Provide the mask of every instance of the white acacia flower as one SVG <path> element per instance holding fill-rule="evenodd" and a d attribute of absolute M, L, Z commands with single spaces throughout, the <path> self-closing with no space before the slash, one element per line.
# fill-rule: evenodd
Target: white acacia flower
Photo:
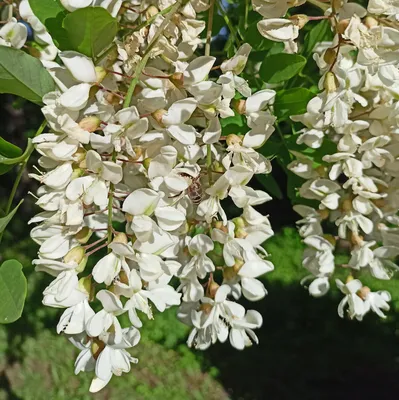
<path fill-rule="evenodd" d="M 304 243 L 308 246 L 305 250 L 303 256 L 303 266 L 310 271 L 313 275 L 317 276 L 320 274 L 331 274 L 334 270 L 335 267 L 333 249 L 334 251 L 334 246 L 326 239 L 322 237 L 318 236 L 309 236 L 304 239 Z"/>
<path fill-rule="evenodd" d="M 207 236 L 203 234 L 200 234 L 193 237 L 189 242 L 188 246 L 188 250 L 191 256 L 192 256 L 191 260 L 187 263 L 182 272 L 183 276 L 189 275 L 192 270 L 195 270 L 199 278 L 204 278 L 208 272 L 211 272 L 215 270 L 215 267 L 212 261 L 206 254 L 214 249 L 214 244 L 212 240 Z"/>
<path fill-rule="evenodd" d="M 128 373 L 131 367 L 131 363 L 136 364 L 138 363 L 138 359 L 131 356 L 126 349 L 136 346 L 140 340 L 140 334 L 138 330 L 133 327 L 122 329 L 122 339 L 120 343 L 116 344 L 110 344 L 106 343 L 104 348 L 99 354 L 95 364 L 95 371 L 96 377 L 92 380 L 89 391 L 95 393 L 99 391 L 106 386 L 112 377 L 112 375 L 121 376 L 123 372 Z"/>
<path fill-rule="evenodd" d="M 117 317 L 125 312 L 125 310 L 119 298 L 113 293 L 107 290 L 100 290 L 97 294 L 96 298 L 101 302 L 103 309 L 91 317 L 87 322 L 86 329 L 90 337 L 105 337 L 110 340 L 115 344 L 121 343 L 123 336 L 123 332 Z M 107 331 L 112 327 L 111 332 Z"/>
<path fill-rule="evenodd" d="M 348 307 L 348 315 L 351 319 L 355 318 L 361 320 L 365 314 L 368 310 L 367 304 L 362 299 L 357 293 L 362 289 L 363 285 L 360 280 L 356 279 L 351 280 L 345 284 L 337 278 L 336 280 L 337 286 L 340 290 L 345 296 L 341 301 L 338 307 L 338 313 L 341 318 L 344 318 L 344 311 L 346 304 Z"/>
<path fill-rule="evenodd" d="M 28 35 L 27 32 L 27 28 L 23 23 L 17 22 L 16 18 L 11 18 L 0 30 L 0 45 L 6 46 L 10 46 L 18 49 L 22 48 L 25 44 Z"/>
<path fill-rule="evenodd" d="M 269 19 L 264 19 L 258 22 L 257 26 L 259 31 L 261 35 L 270 40 L 280 42 L 284 42 L 289 44 L 293 44 L 298 37 L 299 33 L 299 27 L 297 26 L 291 21 L 287 19 L 275 18 Z"/>

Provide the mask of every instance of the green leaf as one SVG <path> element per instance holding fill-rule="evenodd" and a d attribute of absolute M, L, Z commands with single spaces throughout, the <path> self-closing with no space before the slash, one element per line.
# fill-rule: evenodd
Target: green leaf
<path fill-rule="evenodd" d="M 72 50 L 75 50 L 90 57 L 95 57 L 99 54 L 113 42 L 118 30 L 118 22 L 103 7 L 90 7 L 77 10 L 67 15 L 63 21 L 63 25 L 68 35 Z"/>
<path fill-rule="evenodd" d="M 29 0 L 29 3 L 33 12 L 38 19 L 46 26 L 50 19 L 57 19 L 58 14 L 63 14 L 64 16 L 68 13 L 66 9 L 61 4 L 60 0 Z"/>
<path fill-rule="evenodd" d="M 11 323 L 19 319 L 22 313 L 27 292 L 27 282 L 22 270 L 22 265 L 16 260 L 7 260 L 0 266 L 0 323 L 5 324 Z"/>
<path fill-rule="evenodd" d="M 316 95 L 309 90 L 304 88 L 294 88 L 292 89 L 284 90 L 277 92 L 274 104 L 275 115 L 280 119 L 278 120 L 286 119 L 290 116 L 305 113 L 308 102 Z"/>
<path fill-rule="evenodd" d="M 12 219 L 20 206 L 23 202 L 23 200 L 20 201 L 20 202 L 9 214 L 2 218 L 0 218 L 0 233 L 2 233 L 4 231 L 8 224 Z"/>
<path fill-rule="evenodd" d="M 12 158 L 19 157 L 24 152 L 20 148 L 0 137 L 0 155 L 10 158 Z"/>
<path fill-rule="evenodd" d="M 265 58 L 260 69 L 259 74 L 263 81 L 273 84 L 278 83 L 289 80 L 300 72 L 306 64 L 307 60 L 302 56 L 295 54 L 291 54 L 282 53 L 271 55 Z"/>
<path fill-rule="evenodd" d="M 243 116 L 235 112 L 235 116 L 222 119 L 221 120 L 222 132 L 223 136 L 226 136 L 230 134 L 243 134 L 248 131 L 248 128 L 246 124 Z"/>
<path fill-rule="evenodd" d="M 70 48 L 68 34 L 62 25 L 64 19 L 69 12 L 64 8 L 59 0 L 29 0 L 29 3 L 35 15 L 46 27 L 53 39 L 57 47 L 61 50 L 66 50 Z"/>
<path fill-rule="evenodd" d="M 317 22 L 316 26 L 311 28 L 309 32 L 306 36 L 304 41 L 304 45 L 302 53 L 305 57 L 309 57 L 317 44 L 323 41 L 328 41 L 332 39 L 333 35 L 331 31 L 331 26 L 330 21 L 326 20 L 320 21 L 322 22 Z"/>
<path fill-rule="evenodd" d="M 249 26 L 245 32 L 245 42 L 251 45 L 253 49 L 253 51 L 259 51 L 268 50 L 272 48 L 275 42 L 274 42 L 263 37 L 259 32 L 257 26 L 257 21 Z"/>
<path fill-rule="evenodd" d="M 55 90 L 55 83 L 50 75 L 39 60 L 27 54 L 20 50 L 9 47 L 0 46 L 0 93 L 10 93 L 24 98 L 35 103 L 40 104 L 44 95 L 49 92 Z"/>
<path fill-rule="evenodd" d="M 0 137 L 0 156 L 2 156 L 10 158 L 19 157 L 22 153 L 22 149 L 21 149 L 17 146 L 16 146 L 11 143 Z M 0 175 L 2 175 L 6 173 L 13 168 L 13 165 L 6 165 L 2 164 L 4 165 L 0 165 Z"/>
<path fill-rule="evenodd" d="M 24 152 L 24 153 L 19 156 L 12 158 L 11 158 L 4 156 L 0 151 L 0 164 L 7 165 L 14 165 L 20 163 L 24 161 L 29 157 L 32 152 L 33 148 L 32 139 L 29 138 L 28 141 L 27 146 Z"/>
<path fill-rule="evenodd" d="M 274 177 L 270 174 L 268 175 L 262 174 L 259 174 L 255 175 L 256 179 L 260 182 L 265 189 L 267 193 L 271 194 L 274 197 L 281 200 L 284 197 L 282 192 L 277 182 Z"/>

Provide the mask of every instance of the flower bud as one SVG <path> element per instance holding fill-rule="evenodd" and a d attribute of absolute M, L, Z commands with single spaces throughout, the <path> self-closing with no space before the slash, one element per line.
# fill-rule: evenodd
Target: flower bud
<path fill-rule="evenodd" d="M 125 213 L 125 218 L 126 222 L 127 222 L 131 223 L 133 220 L 133 215 L 129 214 L 130 213 Z"/>
<path fill-rule="evenodd" d="M 364 239 L 360 234 L 359 236 L 356 232 L 352 232 L 351 235 L 351 243 L 356 246 L 362 246 L 363 242 L 364 243 L 363 239 Z"/>
<path fill-rule="evenodd" d="M 354 280 L 354 279 L 353 275 L 348 275 L 347 280 L 346 278 L 346 283 L 348 283 Z"/>
<path fill-rule="evenodd" d="M 85 249 L 81 246 L 77 246 L 69 251 L 65 256 L 64 258 L 64 262 L 68 264 L 76 263 L 78 265 L 76 269 L 75 269 L 77 273 L 79 273 L 83 272 L 86 266 L 88 259 L 88 258 L 85 253 Z"/>
<path fill-rule="evenodd" d="M 172 18 L 172 22 L 176 25 L 178 26 L 181 25 L 182 21 L 182 15 L 178 13 L 175 13 Z"/>
<path fill-rule="evenodd" d="M 211 304 L 207 303 L 202 303 L 200 307 L 200 311 L 203 311 L 204 313 L 209 315 L 211 313 L 213 306 Z"/>
<path fill-rule="evenodd" d="M 320 209 L 322 210 L 318 210 L 319 215 L 322 220 L 327 220 L 329 218 L 329 214 L 330 214 L 329 210 L 325 209 Z"/>
<path fill-rule="evenodd" d="M 81 162 L 85 160 L 86 154 L 86 150 L 82 147 L 81 147 L 74 153 L 73 157 L 74 161 L 79 164 L 79 168 L 85 169 L 85 167 L 82 167 L 80 164 Z"/>
<path fill-rule="evenodd" d="M 233 267 L 232 267 L 235 273 L 238 274 L 238 273 L 244 264 L 244 261 L 240 259 L 235 259 L 236 262 L 235 263 Z"/>
<path fill-rule="evenodd" d="M 85 256 L 85 250 L 82 246 L 78 246 L 73 248 L 64 256 L 64 262 L 68 264 L 73 263 L 79 264 L 84 258 Z"/>
<path fill-rule="evenodd" d="M 339 22 L 336 27 L 336 29 L 337 33 L 342 34 L 345 32 L 349 25 L 350 21 L 349 19 L 345 19 L 340 21 Z"/>
<path fill-rule="evenodd" d="M 337 54 L 336 49 L 330 48 L 328 48 L 325 53 L 323 58 L 326 63 L 330 65 L 333 64 L 337 56 Z"/>
<path fill-rule="evenodd" d="M 242 140 L 239 135 L 231 134 L 227 136 L 226 140 L 226 144 L 229 146 L 241 145 L 242 144 Z"/>
<path fill-rule="evenodd" d="M 370 16 L 367 16 L 364 20 L 364 22 L 363 22 L 366 27 L 370 29 L 376 26 L 378 26 L 379 22 L 374 18 Z"/>
<path fill-rule="evenodd" d="M 245 226 L 245 220 L 241 217 L 237 217 L 232 220 L 232 221 L 237 229 L 240 228 L 245 228 L 246 224 Z"/>
<path fill-rule="evenodd" d="M 321 165 L 320 166 L 316 168 L 316 170 L 317 174 L 321 177 L 326 177 L 327 175 L 327 170 L 325 166 Z"/>
<path fill-rule="evenodd" d="M 212 164 L 212 170 L 219 173 L 224 173 L 225 171 L 225 169 L 222 164 L 215 160 Z"/>
<path fill-rule="evenodd" d="M 156 6 L 151 5 L 150 8 L 149 6 L 145 12 L 145 17 L 147 20 L 159 13 L 159 11 Z"/>
<path fill-rule="evenodd" d="M 358 296 L 364 300 L 366 300 L 366 299 L 371 292 L 371 289 L 369 287 L 365 286 L 364 286 L 357 292 Z"/>
<path fill-rule="evenodd" d="M 376 199 L 371 201 L 376 205 L 376 207 L 380 208 L 380 209 L 385 207 L 386 205 L 386 200 L 382 198 L 380 199 Z"/>
<path fill-rule="evenodd" d="M 89 240 L 93 232 L 89 227 L 84 227 L 75 235 L 75 239 L 81 244 L 86 244 Z"/>
<path fill-rule="evenodd" d="M 216 293 L 220 286 L 212 279 L 209 285 L 208 286 L 207 292 L 208 292 L 210 298 L 215 298 Z"/>
<path fill-rule="evenodd" d="M 107 74 L 107 72 L 104 68 L 100 66 L 96 66 L 95 68 L 97 80 L 98 84 L 99 83 L 103 81 Z"/>
<path fill-rule="evenodd" d="M 87 167 L 86 158 L 85 158 L 81 160 L 78 165 L 79 167 L 80 168 L 84 170 L 88 168 Z"/>
<path fill-rule="evenodd" d="M 233 267 L 225 267 L 223 270 L 223 276 L 226 281 L 231 281 L 235 279 L 237 275 L 237 274 Z"/>
<path fill-rule="evenodd" d="M 124 270 L 120 270 L 122 271 L 119 274 L 119 281 L 124 284 L 128 285 L 129 283 L 129 281 L 128 276 Z"/>
<path fill-rule="evenodd" d="M 335 13 L 341 9 L 343 5 L 343 0 L 332 0 L 331 3 L 334 14 Z"/>
<path fill-rule="evenodd" d="M 324 234 L 323 237 L 325 239 L 333 246 L 335 247 L 336 245 L 336 240 L 334 236 L 330 234 Z"/>
<path fill-rule="evenodd" d="M 178 88 L 179 88 L 183 87 L 184 83 L 184 77 L 183 73 L 179 72 L 176 72 L 169 78 L 172 83 Z"/>
<path fill-rule="evenodd" d="M 341 207 L 344 212 L 348 212 L 352 211 L 353 207 L 352 206 L 352 200 L 350 199 L 345 199 L 342 203 Z"/>
<path fill-rule="evenodd" d="M 218 229 L 224 232 L 224 233 L 228 233 L 228 230 L 227 226 L 223 225 L 223 222 L 221 221 L 216 221 L 214 225 L 216 229 Z M 216 243 L 218 243 L 217 241 Z"/>
<path fill-rule="evenodd" d="M 245 230 L 245 229 L 240 228 L 238 229 L 237 229 L 235 233 L 235 237 L 238 238 L 245 239 L 248 235 L 248 234 Z"/>
<path fill-rule="evenodd" d="M 133 159 L 133 161 L 137 161 L 143 154 L 143 150 L 141 146 L 135 146 L 134 145 L 133 150 L 136 155 Z"/>
<path fill-rule="evenodd" d="M 133 95 L 136 96 L 137 96 L 142 92 L 143 88 L 144 87 L 142 87 L 138 85 L 137 85 L 134 90 Z"/>
<path fill-rule="evenodd" d="M 309 21 L 309 19 L 307 15 L 303 14 L 298 14 L 290 17 L 289 18 L 293 23 L 295 25 L 299 27 L 299 29 L 302 29 Z"/>
<path fill-rule="evenodd" d="M 119 243 L 126 244 L 128 243 L 128 239 L 125 233 L 121 232 L 118 232 L 115 236 L 113 240 L 112 239 L 112 243 Z"/>
<path fill-rule="evenodd" d="M 162 121 L 163 117 L 167 112 L 165 109 L 161 109 L 156 111 L 151 114 L 152 116 L 158 124 L 162 127 L 164 127 L 164 125 Z"/>
<path fill-rule="evenodd" d="M 93 132 L 97 130 L 100 127 L 101 121 L 98 117 L 94 116 L 90 116 L 82 119 L 79 123 L 79 127 L 89 132 Z"/>
<path fill-rule="evenodd" d="M 330 94 L 336 92 L 338 84 L 337 79 L 334 73 L 330 72 L 327 72 L 324 82 L 324 89 L 326 90 L 327 94 Z"/>
<path fill-rule="evenodd" d="M 152 158 L 146 158 L 143 160 L 143 164 L 142 164 L 145 169 L 148 170 L 151 162 L 152 160 Z"/>
<path fill-rule="evenodd" d="M 89 93 L 89 97 L 90 99 L 94 99 L 95 96 L 100 89 L 99 86 L 95 85 L 93 85 L 90 89 Z M 109 93 L 107 94 L 112 94 L 110 93 Z"/>
<path fill-rule="evenodd" d="M 97 359 L 102 351 L 104 350 L 105 346 L 104 342 L 96 338 L 94 338 L 92 342 L 91 349 L 92 354 L 94 359 L 97 360 Z"/>
<path fill-rule="evenodd" d="M 224 258 L 223 255 L 223 246 L 218 242 L 214 242 L 214 249 L 206 255 L 211 259 L 215 266 L 224 266 L 225 264 Z"/>
<path fill-rule="evenodd" d="M 78 178 L 84 174 L 84 170 L 80 168 L 75 168 L 74 167 L 73 172 L 71 176 L 71 180 Z"/>
<path fill-rule="evenodd" d="M 112 93 L 107 92 L 104 96 L 104 99 L 110 104 L 114 106 L 115 106 L 119 105 L 120 101 L 120 98 L 114 94 Z"/>
<path fill-rule="evenodd" d="M 242 99 L 238 99 L 240 100 L 233 100 L 232 105 L 233 110 L 235 110 L 238 114 L 243 115 L 245 114 L 246 110 L 246 100 Z"/>
<path fill-rule="evenodd" d="M 40 59 L 41 55 L 40 50 L 37 48 L 33 46 L 29 46 L 28 49 L 29 54 L 34 57 Z"/>
<path fill-rule="evenodd" d="M 80 278 L 78 284 L 78 288 L 81 292 L 86 293 L 89 297 L 90 302 L 94 296 L 94 286 L 92 283 L 92 277 L 93 276 L 89 275 L 85 277 Z"/>

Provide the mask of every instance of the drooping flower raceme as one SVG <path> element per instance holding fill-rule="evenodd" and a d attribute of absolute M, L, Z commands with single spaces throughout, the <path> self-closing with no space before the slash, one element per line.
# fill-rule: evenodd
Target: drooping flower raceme
<path fill-rule="evenodd" d="M 398 150 L 397 89 L 398 75 L 397 48 L 399 41 L 399 27 L 396 22 L 399 10 L 391 0 L 370 1 L 367 10 L 358 4 L 345 1 L 333 2 L 333 7 L 326 10 L 326 18 L 332 23 L 333 41 L 320 44 L 315 48 L 314 57 L 322 75 L 319 84 L 320 93 L 309 101 L 305 114 L 291 116 L 292 121 L 301 123 L 303 127 L 297 136 L 297 142 L 305 152 L 292 152 L 294 160 L 287 167 L 304 181 L 297 189 L 300 197 L 307 200 L 309 205 L 297 205 L 293 208 L 303 218 L 298 222 L 300 235 L 304 238 L 306 249 L 303 256 L 303 265 L 311 274 L 302 281 L 308 285 L 310 295 L 317 297 L 328 293 L 333 275 L 339 269 L 345 269 L 348 281 L 336 280 L 337 287 L 345 296 L 339 306 L 338 313 L 342 318 L 345 314 L 360 321 L 370 310 L 384 318 L 383 310 L 388 310 L 390 297 L 386 291 L 374 292 L 354 277 L 368 273 L 376 279 L 389 280 L 398 268 L 395 261 L 399 253 L 398 226 Z M 259 30 L 265 37 L 277 41 L 290 41 L 297 37 L 298 21 L 302 18 L 281 19 L 281 15 L 267 15 L 259 24 Z M 346 264 L 336 265 L 334 253 L 339 249 L 349 249 L 349 257 Z M 321 153 L 323 146 L 329 149 L 329 154 L 323 153 L 316 163 L 314 155 Z M 377 19 L 367 15 L 367 11 L 382 16 Z M 269 1 L 262 1 L 262 6 L 265 11 Z"/>
<path fill-rule="evenodd" d="M 217 59 L 208 55 L 197 57 L 194 52 L 202 45 L 199 36 L 206 24 L 196 18 L 196 12 L 207 8 L 206 2 L 179 2 L 147 24 L 148 19 L 174 2 L 157 1 L 151 5 L 131 1 L 131 7 L 121 8 L 121 2 L 68 1 L 61 1 L 68 12 L 98 4 L 123 20 L 140 22 L 144 27 L 123 38 L 116 38 L 114 55 L 96 61 L 75 51 L 60 51 L 55 61 L 42 60 L 57 85 L 57 90 L 44 96 L 43 113 L 50 129 L 33 140 L 40 155 L 38 171 L 29 175 L 41 183 L 37 193 L 37 204 L 44 210 L 32 219 L 32 237 L 39 245 L 38 259 L 34 261 L 37 270 L 49 273 L 55 278 L 44 291 L 43 304 L 64 309 L 56 331 L 66 334 L 80 352 L 75 365 L 75 373 L 94 370 L 95 374 L 90 389 L 93 393 L 103 388 L 114 375 L 126 374 L 137 360 L 126 351 L 139 343 L 143 322 L 170 307 L 180 306 L 178 316 L 193 329 L 187 344 L 203 350 L 218 340 L 224 342 L 228 337 L 234 348 L 241 349 L 259 341 L 253 331 L 262 325 L 262 316 L 254 310 L 246 310 L 236 302 L 243 296 L 252 302 L 265 298 L 267 291 L 259 277 L 275 268 L 261 244 L 273 235 L 269 220 L 253 208 L 272 199 L 265 191 L 251 189 L 248 184 L 255 174 L 268 174 L 271 170 L 270 161 L 255 150 L 263 145 L 273 133 L 275 118 L 272 114 L 275 91 L 267 89 L 253 94 L 246 80 L 239 76 L 246 66 L 251 47 L 244 43 L 233 57 L 223 62 L 220 73 L 213 73 Z M 221 119 L 234 116 L 234 98 L 238 94 L 246 105 L 242 114 L 248 125 L 248 134 L 223 136 Z M 10 21 L 7 29 L 16 31 L 5 44 L 19 48 L 23 43 L 23 28 Z M 221 202 L 229 197 L 240 210 L 239 217 L 230 220 Z M 134 85 L 133 96 L 122 95 L 130 85 Z"/>

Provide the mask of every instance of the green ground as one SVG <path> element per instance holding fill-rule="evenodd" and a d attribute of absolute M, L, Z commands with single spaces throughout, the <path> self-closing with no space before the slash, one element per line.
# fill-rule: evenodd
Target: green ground
<path fill-rule="evenodd" d="M 114 378 L 105 390 L 94 396 L 88 394 L 89 374 L 73 375 L 73 363 L 77 353 L 64 337 L 55 335 L 54 329 L 59 311 L 40 306 L 42 288 L 47 284 L 47 278 L 38 274 L 31 274 L 32 269 L 29 263 L 35 252 L 30 240 L 22 241 L 4 253 L 5 258 L 18 256 L 25 266 L 29 281 L 29 295 L 23 318 L 15 324 L 0 328 L 0 399 L 18 399 L 31 400 L 52 399 L 56 400 L 111 399 L 160 400 L 199 399 L 313 399 L 392 399 L 399 388 L 397 356 L 396 315 L 393 310 L 384 323 L 371 315 L 362 323 L 340 320 L 336 312 L 340 294 L 333 291 L 329 297 L 313 300 L 299 284 L 300 278 L 307 274 L 300 265 L 301 241 L 293 229 L 286 229 L 268 243 L 267 249 L 273 254 L 276 271 L 266 277 L 265 282 L 270 294 L 261 302 L 249 305 L 261 311 L 264 317 L 264 324 L 258 333 L 262 344 L 241 352 L 234 350 L 228 345 L 218 345 L 204 353 L 191 351 L 184 345 L 188 330 L 175 319 L 175 310 L 170 310 L 147 323 L 143 330 L 143 339 L 133 353 L 141 362 L 133 367 L 131 373 L 120 378 Z M 399 307 L 397 280 L 388 283 L 394 298 L 394 309 Z"/>

